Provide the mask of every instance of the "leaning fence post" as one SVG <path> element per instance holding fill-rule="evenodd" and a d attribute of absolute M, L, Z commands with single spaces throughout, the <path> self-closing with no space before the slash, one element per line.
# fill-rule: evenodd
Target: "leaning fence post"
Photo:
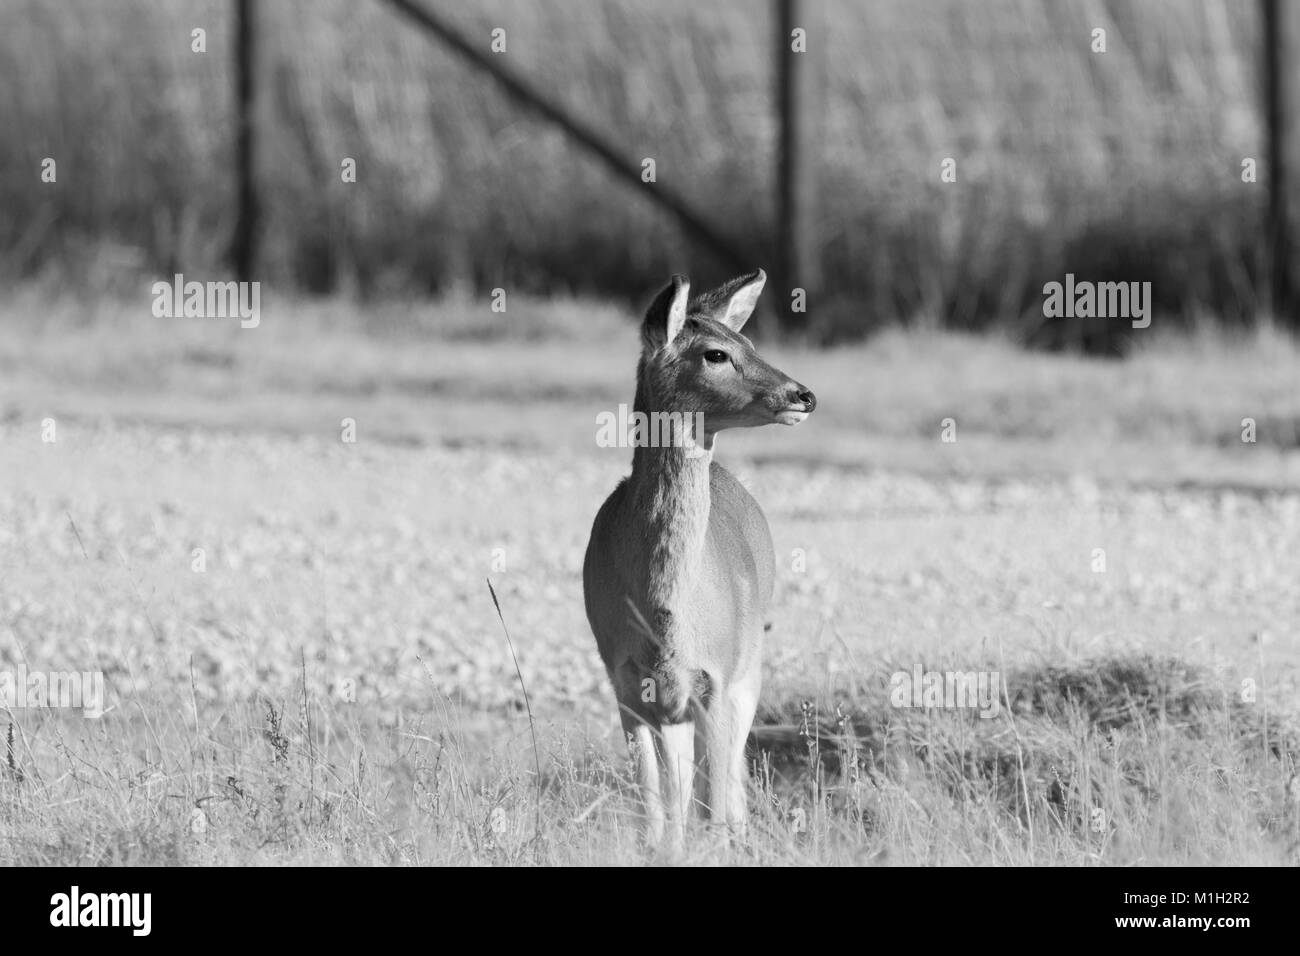
<path fill-rule="evenodd" d="M 441 9 L 427 9 L 425 4 L 416 0 L 385 0 L 389 4 L 477 69 L 493 78 L 504 92 L 520 105 L 529 109 L 560 130 L 567 138 L 604 165 L 606 169 L 622 181 L 632 184 L 644 196 L 673 215 L 685 233 L 734 271 L 749 272 L 754 264 L 747 248 L 716 229 L 682 194 L 662 183 L 647 191 L 640 170 L 598 125 L 585 119 L 579 111 L 569 109 L 487 51 L 482 43 L 473 44 L 453 27 Z"/>

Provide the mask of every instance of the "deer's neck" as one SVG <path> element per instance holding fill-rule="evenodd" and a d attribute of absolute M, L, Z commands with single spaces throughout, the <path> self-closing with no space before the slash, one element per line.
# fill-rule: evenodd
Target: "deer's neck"
<path fill-rule="evenodd" d="M 645 549 L 642 555 L 646 598 L 653 607 L 674 610 L 685 587 L 697 579 L 703 554 L 710 513 L 710 468 L 712 457 L 712 436 L 694 436 L 695 423 L 688 419 L 677 419 L 673 426 L 685 428 L 690 444 L 679 441 L 656 445 L 639 444 L 634 450 L 631 483 L 631 518 L 639 528 Z M 639 386 L 633 409 L 649 415 L 651 412 Z"/>

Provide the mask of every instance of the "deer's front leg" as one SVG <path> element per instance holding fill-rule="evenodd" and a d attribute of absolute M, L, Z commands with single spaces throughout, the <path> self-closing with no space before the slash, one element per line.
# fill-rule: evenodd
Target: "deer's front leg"
<path fill-rule="evenodd" d="M 728 695 L 732 712 L 729 760 L 729 785 L 726 807 L 726 821 L 740 836 L 744 836 L 748 823 L 747 800 L 747 783 L 749 776 L 746 755 L 746 745 L 755 715 L 761 687 L 761 675 L 756 668 L 751 677 L 731 689 Z"/>
<path fill-rule="evenodd" d="M 748 823 L 746 783 L 748 777 L 745 755 L 745 747 L 756 709 L 759 690 L 759 678 L 756 674 L 720 691 L 710 703 L 706 733 L 710 815 L 711 819 L 726 826 L 733 836 L 744 838 Z"/>
<path fill-rule="evenodd" d="M 611 673 L 620 710 L 620 717 L 628 746 L 644 816 L 644 842 L 651 847 L 658 846 L 663 840 L 665 823 L 660 766 L 662 755 L 658 735 L 658 722 L 656 712 L 643 701 L 641 692 L 643 671 L 630 661 L 626 661 Z"/>
<path fill-rule="evenodd" d="M 693 783 L 695 767 L 695 727 L 692 721 L 662 725 L 660 734 L 664 771 L 664 798 L 667 814 L 667 850 L 674 855 L 680 854 L 684 848 L 684 839 L 693 800 Z"/>
<path fill-rule="evenodd" d="M 647 845 L 653 847 L 661 843 L 664 835 L 665 817 L 661 794 L 661 785 L 658 750 L 653 729 L 642 721 L 629 722 L 625 720 L 624 724 L 644 815 L 644 837 Z"/>

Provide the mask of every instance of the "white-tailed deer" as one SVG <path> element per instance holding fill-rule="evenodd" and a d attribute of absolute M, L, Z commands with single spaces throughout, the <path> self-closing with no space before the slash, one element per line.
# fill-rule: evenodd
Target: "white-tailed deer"
<path fill-rule="evenodd" d="M 671 442 L 650 442 L 644 429 L 635 442 L 631 474 L 616 487 L 596 516 L 583 565 L 586 613 L 618 699 L 623 727 L 632 750 L 652 845 L 663 841 L 666 819 L 670 847 L 680 848 L 694 798 L 735 832 L 746 824 L 745 746 L 760 692 L 762 639 L 774 582 L 775 560 L 768 523 L 756 501 L 730 473 L 712 460 L 716 433 L 729 428 L 799 423 L 816 407 L 814 393 L 762 360 L 740 330 L 752 312 L 766 277 L 760 269 L 689 301 L 689 280 L 676 275 L 645 313 L 634 411 L 672 421 Z M 702 773 L 696 778 L 697 749 Z"/>

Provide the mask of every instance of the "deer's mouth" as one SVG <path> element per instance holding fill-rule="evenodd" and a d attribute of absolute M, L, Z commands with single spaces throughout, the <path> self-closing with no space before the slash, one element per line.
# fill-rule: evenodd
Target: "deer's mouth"
<path fill-rule="evenodd" d="M 800 408 L 788 407 L 775 413 L 775 419 L 777 423 L 785 425 L 792 426 L 799 424 L 809 416 L 810 412 Z"/>

